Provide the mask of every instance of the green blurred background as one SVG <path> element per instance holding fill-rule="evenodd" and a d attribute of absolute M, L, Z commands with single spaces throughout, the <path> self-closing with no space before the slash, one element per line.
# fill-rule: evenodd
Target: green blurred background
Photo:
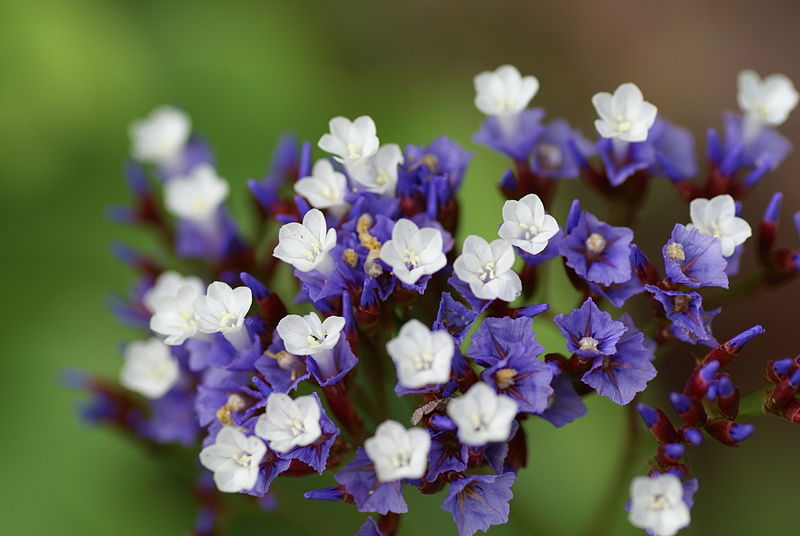
<path fill-rule="evenodd" d="M 525 2 L 495 1 L 310 2 L 200 1 L 0 0 L 0 199 L 3 371 L 0 375 L 1 458 L 0 515 L 4 534 L 171 535 L 186 533 L 193 523 L 195 506 L 187 490 L 188 478 L 106 430 L 89 428 L 77 420 L 72 409 L 81 396 L 58 385 L 58 372 L 65 367 L 81 367 L 113 378 L 119 369 L 118 344 L 137 335 L 117 325 L 102 303 L 109 291 L 123 291 L 134 278 L 107 253 L 112 240 L 140 240 L 133 232 L 105 221 L 105 206 L 127 200 L 122 171 L 129 122 L 167 101 L 185 108 L 216 149 L 220 173 L 232 182 L 236 204 L 245 203 L 245 179 L 264 173 L 273 142 L 287 129 L 315 142 L 331 116 L 372 114 L 383 142 L 424 143 L 444 132 L 475 152 L 463 193 L 462 231 L 492 235 L 502 201 L 495 188 L 505 160 L 468 141 L 482 118 L 473 106 L 471 78 L 477 72 L 509 62 L 540 78 L 542 89 L 534 102 L 591 133 L 591 94 L 632 79 L 664 115 L 692 129 L 701 141 L 706 128 L 719 125 L 720 110 L 735 108 L 735 75 L 744 66 L 766 73 L 780 70 L 799 83 L 800 2 L 660 2 L 648 1 Z M 626 413 L 604 399 L 592 399 L 590 416 L 556 433 L 543 421 L 530 424 L 531 461 L 515 488 L 511 524 L 491 530 L 492 535 L 568 535 L 585 533 L 601 504 L 618 463 Z M 701 485 L 690 534 L 764 534 L 797 527 L 793 509 L 800 499 L 800 429 L 775 419 L 760 419 L 756 436 L 735 450 L 710 442 L 688 453 Z M 768 335 L 753 343 L 733 374 L 744 388 L 756 385 L 765 360 L 796 353 L 798 284 L 728 309 L 714 327 L 722 339 L 758 321 L 766 325 Z M 321 479 L 278 485 L 279 512 L 261 516 L 246 508 L 234 534 L 352 535 L 363 518 L 346 505 L 304 503 L 298 492 L 330 483 Z M 652 255 L 675 221 L 687 220 L 687 211 L 666 184 L 657 184 L 641 231 Z M 800 158 L 796 154 L 763 183 L 745 207 L 745 216 L 757 218 L 772 190 L 784 189 L 786 212 L 800 209 Z M 443 496 L 423 497 L 408 489 L 412 508 L 402 534 L 455 534 L 451 520 L 438 508 Z M 663 405 L 665 393 L 679 387 L 692 363 L 686 346 L 666 358 L 677 372 L 657 378 L 654 400 Z M 564 188 L 554 212 L 563 219 L 567 197 L 587 194 L 577 182 Z M 799 112 L 781 130 L 794 140 L 800 140 Z M 636 534 L 619 510 L 614 534 Z M 655 446 L 645 439 L 639 469 Z M 787 244 L 796 245 L 796 236 L 786 231 Z"/>

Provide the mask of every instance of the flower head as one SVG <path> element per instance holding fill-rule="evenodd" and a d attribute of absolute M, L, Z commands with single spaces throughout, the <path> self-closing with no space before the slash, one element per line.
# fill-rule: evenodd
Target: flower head
<path fill-rule="evenodd" d="M 266 440 L 273 451 L 280 453 L 284 453 L 298 446 L 306 446 L 316 441 L 322 433 L 320 425 L 321 409 L 317 400 L 312 396 L 301 396 L 293 399 L 286 394 L 272 392 L 267 399 L 265 413 L 259 417 L 254 430 L 256 435 Z"/>
<path fill-rule="evenodd" d="M 559 251 L 566 259 L 566 264 L 580 276 L 589 281 L 603 285 L 628 282 L 632 273 L 629 247 L 634 235 L 630 228 L 612 226 L 600 221 L 593 214 L 583 211 L 579 214 L 576 224 L 560 242 Z"/>
<path fill-rule="evenodd" d="M 728 287 L 728 278 L 725 272 L 727 263 L 722 255 L 721 241 L 709 235 L 703 234 L 697 229 L 691 229 L 678 223 L 673 229 L 670 239 L 662 249 L 666 274 L 669 279 L 676 283 L 684 284 L 691 287 L 710 286 Z"/>
<path fill-rule="evenodd" d="M 217 434 L 214 443 L 204 448 L 199 454 L 201 465 L 214 472 L 214 480 L 219 490 L 223 492 L 234 493 L 251 490 L 256 484 L 259 472 L 259 465 L 267 450 L 263 441 L 254 436 L 247 436 L 237 428 L 225 426 Z"/>
<path fill-rule="evenodd" d="M 124 363 L 120 373 L 120 382 L 124 387 L 137 392 L 151 399 L 157 399 L 163 396 L 177 383 L 180 373 L 178 363 L 167 346 L 157 338 L 152 338 L 146 341 L 135 341 L 128 344 L 123 351 Z"/>
<path fill-rule="evenodd" d="M 380 259 L 392 267 L 392 273 L 405 284 L 413 285 L 423 276 L 435 273 L 445 266 L 447 261 L 443 249 L 443 239 L 441 231 L 432 227 L 419 228 L 413 221 L 404 218 L 398 220 L 392 229 L 392 239 L 385 242 L 380 250 Z"/>
<path fill-rule="evenodd" d="M 558 224 L 552 216 L 546 213 L 540 198 L 535 194 L 529 194 L 518 200 L 507 200 L 503 207 L 503 222 L 498 233 L 500 237 L 530 254 L 534 255 L 544 250 L 550 239 L 558 233 L 559 229 Z"/>
<path fill-rule="evenodd" d="M 207 164 L 201 164 L 194 167 L 188 175 L 171 178 L 164 186 L 165 205 L 167 210 L 176 217 L 200 223 L 204 223 L 213 220 L 218 210 L 227 198 L 229 191 L 229 183 L 218 176 L 214 168 Z"/>
<path fill-rule="evenodd" d="M 154 313 L 150 320 L 150 329 L 159 334 L 165 336 L 164 342 L 168 345 L 179 345 L 197 332 L 197 324 L 194 303 L 197 298 L 202 295 L 202 289 L 193 284 L 189 284 L 181 287 L 174 297 L 163 297 L 157 300 Z"/>
<path fill-rule="evenodd" d="M 287 351 L 296 355 L 312 355 L 333 349 L 339 340 L 345 321 L 343 317 L 329 316 L 323 322 L 314 311 L 304 316 L 290 314 L 281 319 L 276 328 L 279 335 L 283 341 Z"/>
<path fill-rule="evenodd" d="M 495 240 L 490 243 L 477 235 L 469 235 L 464 242 L 462 253 L 454 262 L 453 268 L 458 279 L 468 284 L 473 294 L 478 298 L 485 300 L 499 299 L 509 302 L 513 301 L 521 292 L 521 281 L 516 273 L 512 269 L 515 257 L 513 249 L 510 243 L 504 240 Z"/>
<path fill-rule="evenodd" d="M 647 139 L 648 131 L 653 124 L 657 114 L 657 108 L 649 102 L 644 101 L 641 90 L 634 83 L 623 83 L 612 94 L 605 92 L 596 93 L 592 98 L 592 102 L 600 118 L 595 121 L 595 126 L 599 134 L 605 138 L 614 138 L 628 142 L 641 142 Z"/>
<path fill-rule="evenodd" d="M 365 191 L 391 197 L 395 196 L 398 178 L 398 168 L 404 161 L 403 153 L 397 144 L 388 144 L 379 147 L 375 154 L 356 165 L 349 168 L 356 186 Z"/>
<path fill-rule="evenodd" d="M 163 165 L 173 163 L 179 158 L 191 132 L 191 125 L 189 117 L 182 110 L 169 106 L 163 106 L 155 109 L 146 119 L 132 122 L 129 131 L 132 144 L 132 156 L 139 161 Z"/>
<path fill-rule="evenodd" d="M 457 424 L 459 440 L 467 445 L 480 446 L 490 442 L 498 442 L 507 440 L 511 432 L 511 427 L 518 410 L 517 403 L 511 398 L 505 395 L 498 395 L 487 383 L 477 382 L 462 397 L 451 400 L 447 407 L 447 415 Z"/>
<path fill-rule="evenodd" d="M 173 298 L 177 296 L 179 290 L 183 287 L 188 285 L 194 288 L 200 295 L 204 290 L 204 286 L 200 278 L 193 276 L 184 276 L 175 271 L 167 270 L 160 274 L 153 285 L 142 295 L 142 302 L 147 309 L 152 313 L 154 313 L 159 302 L 164 298 Z"/>
<path fill-rule="evenodd" d="M 194 302 L 193 308 L 197 318 L 198 330 L 204 333 L 215 333 L 220 332 L 224 334 L 243 329 L 244 319 L 252 304 L 252 291 L 247 286 L 241 286 L 234 289 L 224 282 L 217 281 L 210 284 L 204 296 L 199 296 Z"/>
<path fill-rule="evenodd" d="M 509 501 L 514 497 L 511 488 L 515 479 L 515 475 L 512 471 L 495 475 L 470 475 L 455 480 L 451 485 L 446 498 L 442 505 L 442 509 L 451 512 L 457 527 L 459 536 L 471 536 L 479 531 L 486 532 L 491 526 L 507 523 L 509 514 Z"/>
<path fill-rule="evenodd" d="M 313 207 L 320 209 L 343 207 L 347 205 L 343 199 L 347 191 L 347 181 L 345 175 L 334 170 L 329 160 L 321 159 L 314 164 L 311 176 L 300 178 L 294 185 L 295 192 L 306 198 Z"/>
<path fill-rule="evenodd" d="M 445 331 L 431 331 L 420 320 L 412 319 L 404 324 L 396 337 L 387 343 L 386 349 L 396 366 L 399 384 L 406 388 L 413 389 L 423 387 L 427 385 L 445 383 L 450 378 L 451 364 L 455 348 L 452 337 Z"/>
<path fill-rule="evenodd" d="M 364 442 L 364 448 L 369 458 L 375 465 L 375 471 L 380 482 L 389 482 L 406 478 L 421 478 L 425 473 L 427 466 L 427 459 L 431 442 L 430 435 L 424 429 L 415 427 L 407 429 L 397 422 L 392 420 L 386 420 L 376 430 L 375 435 Z"/>
<path fill-rule="evenodd" d="M 492 116 L 514 116 L 526 108 L 539 89 L 539 81 L 533 76 L 522 77 L 516 66 L 504 65 L 493 71 L 485 71 L 475 76 L 474 83 L 476 93 L 475 100 L 475 105 L 482 113 Z"/>
<path fill-rule="evenodd" d="M 567 315 L 562 314 L 555 317 L 554 321 L 561 331 L 567 342 L 567 350 L 582 357 L 593 358 L 600 356 L 614 354 L 616 350 L 616 345 L 626 330 L 625 326 L 621 322 L 613 320 L 610 314 L 599 309 L 589 297 L 580 308 Z"/>
<path fill-rule="evenodd" d="M 311 209 L 304 215 L 302 223 L 292 222 L 283 225 L 279 231 L 279 242 L 273 252 L 273 256 L 293 266 L 301 272 L 307 272 L 313 270 L 325 270 L 331 262 L 328 253 L 336 244 L 337 234 L 335 228 L 328 229 L 323 213 L 316 209 Z"/>
<path fill-rule="evenodd" d="M 330 120 L 329 125 L 330 132 L 322 136 L 317 145 L 323 150 L 334 155 L 337 160 L 348 166 L 357 164 L 375 154 L 379 147 L 379 140 L 376 134 L 376 125 L 370 116 L 361 116 L 352 121 L 342 117 L 336 117 Z"/>
<path fill-rule="evenodd" d="M 797 106 L 800 96 L 789 78 L 782 74 L 772 74 L 762 79 L 758 74 L 751 70 L 742 70 L 738 76 L 738 90 L 737 99 L 740 107 L 746 115 L 766 125 L 777 126 L 785 122 L 789 114 Z"/>
<path fill-rule="evenodd" d="M 736 208 L 734 199 L 728 194 L 716 196 L 710 200 L 701 198 L 692 200 L 690 206 L 690 214 L 692 223 L 686 227 L 698 229 L 701 233 L 709 235 L 719 239 L 721 243 L 721 252 L 724 257 L 730 257 L 734 253 L 736 246 L 742 244 L 752 235 L 752 231 L 747 221 L 736 216 Z"/>
<path fill-rule="evenodd" d="M 652 477 L 637 477 L 632 480 L 630 489 L 631 501 L 628 519 L 635 527 L 646 529 L 656 536 L 672 536 L 689 524 L 690 520 L 689 508 L 683 499 L 684 489 L 679 478 L 669 472 Z"/>

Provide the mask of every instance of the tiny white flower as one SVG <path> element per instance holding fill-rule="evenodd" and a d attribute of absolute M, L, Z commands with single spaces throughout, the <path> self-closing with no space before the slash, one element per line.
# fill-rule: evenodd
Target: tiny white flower
<path fill-rule="evenodd" d="M 283 225 L 279 231 L 279 242 L 273 252 L 273 256 L 293 266 L 304 273 L 316 269 L 324 273 L 332 268 L 332 261 L 327 253 L 336 245 L 337 234 L 335 228 L 328 229 L 323 213 L 316 209 L 311 209 L 305 215 L 302 223 L 293 222 Z"/>
<path fill-rule="evenodd" d="M 188 285 L 196 289 L 198 294 L 202 294 L 204 290 L 204 286 L 200 278 L 193 276 L 184 276 L 174 271 L 168 270 L 160 274 L 151 288 L 146 291 L 142 297 L 142 301 L 144 305 L 151 313 L 155 312 L 158 302 L 164 298 L 173 298 L 177 296 L 179 290 L 183 287 Z"/>
<path fill-rule="evenodd" d="M 385 242 L 381 248 L 379 258 L 392 267 L 392 273 L 405 284 L 414 285 L 422 276 L 435 273 L 446 265 L 446 257 L 443 251 L 443 239 L 441 231 L 432 227 L 419 228 L 415 223 L 407 219 L 399 219 L 395 224 L 392 230 L 392 239 Z"/>
<path fill-rule="evenodd" d="M 430 435 L 422 428 L 414 427 L 407 429 L 397 422 L 392 420 L 387 420 L 377 427 L 375 435 L 364 442 L 364 447 L 368 456 L 375 466 L 375 470 L 378 480 L 382 482 L 389 482 L 407 478 L 413 479 L 422 477 L 425 473 L 427 466 L 427 459 L 431 442 Z"/>
<path fill-rule="evenodd" d="M 158 399 L 165 395 L 178 381 L 180 372 L 179 367 L 168 346 L 155 337 L 145 341 L 135 341 L 128 344 L 123 351 L 124 364 L 120 373 L 120 383 L 126 388 L 137 392 L 150 399 Z"/>
<path fill-rule="evenodd" d="M 268 441 L 270 448 L 279 453 L 284 453 L 298 446 L 307 446 L 316 441 L 322 434 L 320 424 L 321 411 L 318 401 L 312 396 L 301 396 L 293 399 L 286 394 L 278 393 L 271 393 L 267 400 L 265 413 L 259 417 L 255 426 L 255 434 Z"/>
<path fill-rule="evenodd" d="M 738 76 L 738 92 L 737 99 L 740 107 L 747 116 L 765 125 L 777 126 L 785 122 L 789 114 L 797 106 L 800 96 L 789 78 L 782 74 L 771 74 L 762 80 L 757 73 L 751 70 L 742 70 Z"/>
<path fill-rule="evenodd" d="M 516 67 L 509 65 L 504 65 L 493 71 L 482 72 L 474 77 L 474 85 L 476 93 L 475 104 L 479 111 L 487 115 L 504 117 L 515 116 L 525 109 L 539 90 L 539 82 L 535 76 L 522 76 Z"/>
<path fill-rule="evenodd" d="M 483 382 L 477 382 L 462 397 L 451 400 L 447 407 L 448 416 L 454 421 L 458 428 L 458 438 L 463 443 L 474 446 L 480 446 L 490 442 L 500 442 L 508 440 L 511 430 L 512 423 L 517 413 L 518 406 L 514 400 L 506 395 L 498 394 L 487 384 Z"/>
<path fill-rule="evenodd" d="M 198 296 L 193 304 L 198 330 L 203 333 L 215 333 L 220 332 L 239 350 L 244 350 L 250 347 L 251 343 L 244 320 L 252 304 L 252 290 L 244 285 L 233 289 L 224 282 L 216 281 L 209 285 L 205 295 Z"/>
<path fill-rule="evenodd" d="M 509 242 L 501 239 L 494 240 L 490 243 L 477 235 L 469 235 L 464 242 L 462 253 L 455 261 L 453 267 L 457 277 L 469 285 L 471 290 L 476 297 L 486 300 L 500 299 L 509 302 L 517 298 L 521 292 L 522 287 L 520 277 L 511 269 L 515 259 L 513 248 Z"/>
<path fill-rule="evenodd" d="M 399 146 L 395 144 L 388 144 L 380 147 L 374 155 L 358 164 L 347 167 L 359 189 L 389 197 L 395 197 L 398 175 L 398 166 L 402 164 L 405 159 Z"/>
<path fill-rule="evenodd" d="M 612 94 L 605 92 L 596 93 L 592 98 L 592 102 L 600 118 L 595 121 L 595 126 L 599 134 L 605 138 L 613 138 L 628 142 L 641 142 L 646 140 L 648 131 L 653 124 L 657 114 L 657 108 L 649 102 L 644 101 L 641 90 L 634 83 L 623 83 Z"/>
<path fill-rule="evenodd" d="M 219 177 L 213 167 L 207 164 L 199 164 L 193 168 L 188 175 L 171 178 L 164 186 L 164 201 L 167 211 L 176 217 L 193 221 L 201 224 L 213 221 L 219 208 L 227 198 L 229 191 L 229 185 L 227 181 Z"/>
<path fill-rule="evenodd" d="M 379 140 L 376 134 L 376 125 L 370 116 L 361 116 L 352 121 L 342 117 L 336 117 L 330 120 L 329 125 L 330 133 L 325 134 L 320 138 L 318 145 L 321 149 L 334 155 L 337 160 L 348 165 L 355 164 L 375 154 L 379 147 Z"/>
<path fill-rule="evenodd" d="M 529 194 L 518 200 L 509 200 L 505 202 L 502 211 L 504 221 L 498 233 L 500 237 L 530 254 L 535 255 L 545 249 L 549 240 L 558 232 L 559 228 L 555 218 L 546 213 L 540 198 L 535 194 Z"/>
<path fill-rule="evenodd" d="M 159 334 L 165 336 L 164 343 L 168 345 L 180 345 L 188 338 L 194 336 L 197 331 L 197 324 L 194 304 L 197 298 L 202 295 L 202 288 L 192 284 L 182 286 L 174 297 L 163 297 L 157 301 L 154 313 L 150 320 L 150 329 Z"/>
<path fill-rule="evenodd" d="M 700 198 L 692 200 L 690 204 L 690 215 L 692 223 L 686 227 L 698 229 L 701 233 L 713 236 L 721 241 L 723 256 L 727 257 L 733 254 L 737 246 L 745 242 L 752 234 L 751 228 L 747 221 L 735 215 L 736 211 L 735 202 L 731 196 L 726 194 L 717 196 L 710 200 Z"/>
<path fill-rule="evenodd" d="M 634 478 L 630 485 L 631 502 L 628 517 L 629 521 L 633 526 L 650 531 L 656 536 L 672 536 L 690 523 L 690 511 L 683 499 L 683 487 L 680 480 L 673 474 L 661 474 L 652 478 L 641 476 Z"/>
<path fill-rule="evenodd" d="M 247 436 L 237 428 L 225 426 L 218 432 L 214 443 L 202 449 L 199 456 L 201 464 L 214 473 L 214 480 L 219 491 L 233 493 L 248 491 L 254 487 L 258 479 L 259 465 L 266 452 L 266 446 L 262 440 L 254 436 Z"/>
<path fill-rule="evenodd" d="M 191 130 L 190 120 L 187 114 L 176 108 L 169 106 L 163 106 L 154 110 L 146 119 L 135 121 L 130 125 L 129 132 L 132 143 L 132 156 L 139 161 L 164 165 L 173 163 L 178 160 L 189 137 Z"/>
<path fill-rule="evenodd" d="M 454 352 L 454 345 L 452 337 L 446 332 L 441 330 L 431 331 L 420 320 L 412 319 L 403 325 L 397 336 L 386 344 L 387 351 L 395 364 L 400 385 L 409 389 L 413 389 L 432 384 L 440 384 L 449 380 L 451 368 L 451 363 Z"/>
<path fill-rule="evenodd" d="M 319 352 L 333 349 L 338 341 L 345 323 L 345 318 L 338 316 L 328 316 L 323 322 L 314 311 L 304 316 L 292 314 L 286 316 L 280 320 L 276 328 L 288 352 L 297 355 L 312 355 Z"/>
<path fill-rule="evenodd" d="M 314 164 L 311 176 L 300 178 L 293 187 L 296 193 L 306 198 L 313 207 L 321 209 L 332 208 L 341 208 L 347 205 L 344 200 L 347 189 L 347 181 L 345 175 L 335 170 L 329 160 L 321 159 Z"/>

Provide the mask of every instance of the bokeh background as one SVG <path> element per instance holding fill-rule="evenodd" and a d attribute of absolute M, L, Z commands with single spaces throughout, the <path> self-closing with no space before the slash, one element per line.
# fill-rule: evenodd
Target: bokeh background
<path fill-rule="evenodd" d="M 538 76 L 543 86 L 534 103 L 591 133 L 591 94 L 634 80 L 663 115 L 695 131 L 701 152 L 706 128 L 719 125 L 721 110 L 735 108 L 735 74 L 743 68 L 785 73 L 800 83 L 800 2 L 594 1 L 511 2 L 405 0 L 401 2 L 328 0 L 317 2 L 196 1 L 0 0 L 0 187 L 2 368 L 0 374 L 0 475 L 0 519 L 3 534 L 174 535 L 188 532 L 195 514 L 186 475 L 105 430 L 88 428 L 72 412 L 80 396 L 58 384 L 59 370 L 75 366 L 114 378 L 120 365 L 118 344 L 136 335 L 116 324 L 103 305 L 107 294 L 130 286 L 133 275 L 108 254 L 112 240 L 142 241 L 131 231 L 106 222 L 105 207 L 127 199 L 122 173 L 128 123 L 166 101 L 184 107 L 216 148 L 220 173 L 232 182 L 234 202 L 245 205 L 245 180 L 265 172 L 272 144 L 285 129 L 315 142 L 331 116 L 372 114 L 383 142 L 424 143 L 444 132 L 475 152 L 463 193 L 462 231 L 492 235 L 502 201 L 495 188 L 505 160 L 469 142 L 482 117 L 473 107 L 472 75 L 507 62 Z M 607 400 L 594 400 L 588 417 L 556 433 L 544 422 L 530 425 L 531 460 L 515 488 L 511 524 L 493 529 L 491 534 L 589 535 L 619 461 L 626 414 Z M 800 477 L 800 429 L 774 418 L 757 420 L 757 435 L 735 450 L 710 442 L 688 453 L 701 485 L 690 534 L 764 534 L 795 529 Z M 729 308 L 714 326 L 720 339 L 760 321 L 768 334 L 753 343 L 733 372 L 743 388 L 756 385 L 765 360 L 797 353 L 799 283 Z M 277 488 L 280 512 L 261 516 L 245 507 L 234 534 L 331 535 L 352 534 L 361 521 L 349 506 L 305 503 L 298 493 L 327 482 L 294 481 Z M 798 244 L 787 213 L 800 209 L 800 157 L 795 154 L 761 184 L 745 205 L 745 215 L 755 222 L 772 190 L 784 190 L 784 242 Z M 674 222 L 687 220 L 687 210 L 666 184 L 655 184 L 638 241 L 654 254 Z M 402 534 L 456 533 L 436 496 L 415 498 Z M 663 405 L 665 393 L 680 386 L 692 362 L 687 346 L 666 357 L 677 373 L 658 376 L 654 397 Z M 554 213 L 562 219 L 571 195 L 589 195 L 577 181 L 564 187 Z M 790 139 L 800 140 L 799 111 L 781 129 Z M 613 534 L 634 534 L 620 510 Z M 645 439 L 639 469 L 654 449 Z"/>

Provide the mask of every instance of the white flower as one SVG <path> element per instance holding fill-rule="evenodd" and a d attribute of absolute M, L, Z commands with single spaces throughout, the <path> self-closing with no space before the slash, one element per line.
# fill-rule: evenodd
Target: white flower
<path fill-rule="evenodd" d="M 546 213 L 540 198 L 535 194 L 528 194 L 518 201 L 510 200 L 505 202 L 502 211 L 504 221 L 499 231 L 499 236 L 528 253 L 535 255 L 545 249 L 550 238 L 557 234 L 559 228 L 555 218 Z"/>
<path fill-rule="evenodd" d="M 402 164 L 405 159 L 399 146 L 395 144 L 388 144 L 380 147 L 374 155 L 359 163 L 348 167 L 349 172 L 360 189 L 389 197 L 394 197 L 398 178 L 398 166 Z"/>
<path fill-rule="evenodd" d="M 458 428 L 458 438 L 463 443 L 474 446 L 480 446 L 490 442 L 500 442 L 505 441 L 509 438 L 512 423 L 517 413 L 517 402 L 505 395 L 498 395 L 487 383 L 477 382 L 462 397 L 451 400 L 447 407 L 448 416 L 455 422 Z"/>
<path fill-rule="evenodd" d="M 197 331 L 196 315 L 194 311 L 194 303 L 197 298 L 202 295 L 202 289 L 193 284 L 188 284 L 180 288 L 174 297 L 163 297 L 158 300 L 153 315 L 150 320 L 150 329 L 159 334 L 165 336 L 164 342 L 168 345 L 180 345 L 188 338 L 194 336 Z"/>
<path fill-rule="evenodd" d="M 168 270 L 160 274 L 151 288 L 146 291 L 142 297 L 142 301 L 144 305 L 151 313 L 155 312 L 158 302 L 164 298 L 173 298 L 177 296 L 179 290 L 183 287 L 188 285 L 196 289 L 198 294 L 202 293 L 204 289 L 204 285 L 199 278 L 192 276 L 184 276 L 174 271 Z"/>
<path fill-rule="evenodd" d="M 224 282 L 216 281 L 209 285 L 205 295 L 198 296 L 193 304 L 198 330 L 203 333 L 215 333 L 220 332 L 239 350 L 245 350 L 250 348 L 252 343 L 244 323 L 244 319 L 252 304 L 252 290 L 244 285 L 233 289 Z"/>
<path fill-rule="evenodd" d="M 129 133 L 132 143 L 132 156 L 140 161 L 158 164 L 170 164 L 178 160 L 190 134 L 191 128 L 190 119 L 182 110 L 169 106 L 163 106 L 154 110 L 146 119 L 135 121 L 130 125 Z"/>
<path fill-rule="evenodd" d="M 255 428 L 255 434 L 268 441 L 270 448 L 279 453 L 284 453 L 298 446 L 306 446 L 316 441 L 321 435 L 320 419 L 321 411 L 319 404 L 313 396 L 301 396 L 293 399 L 286 394 L 272 392 L 269 396 L 266 405 L 266 412 L 258 418 Z"/>
<path fill-rule="evenodd" d="M 509 242 L 501 239 L 494 240 L 490 243 L 477 235 L 469 235 L 464 242 L 462 253 L 455 261 L 453 266 L 457 277 L 469 285 L 471 290 L 476 297 L 486 300 L 500 299 L 509 302 L 513 301 L 521 292 L 521 281 L 518 275 L 511 269 L 515 259 L 513 248 Z"/>
<path fill-rule="evenodd" d="M 785 122 L 789 114 L 797 106 L 800 96 L 790 80 L 784 74 L 773 74 L 761 79 L 758 74 L 751 70 L 742 70 L 738 76 L 738 92 L 737 99 L 740 107 L 747 116 L 763 124 L 771 126 L 777 126 Z"/>
<path fill-rule="evenodd" d="M 340 208 L 346 206 L 344 196 L 347 190 L 347 181 L 345 175 L 335 170 L 329 160 L 321 159 L 314 164 L 311 176 L 300 178 L 293 187 L 296 193 L 306 198 L 313 207 L 321 209 L 332 208 Z"/>
<path fill-rule="evenodd" d="M 163 342 L 155 337 L 145 341 L 135 341 L 128 344 L 123 351 L 124 364 L 120 374 L 120 382 L 124 387 L 137 392 L 150 399 L 158 399 L 165 395 L 178 381 L 180 372 L 179 367 L 169 348 Z"/>
<path fill-rule="evenodd" d="M 332 268 L 332 262 L 327 253 L 336 245 L 337 232 L 334 228 L 328 230 L 323 213 L 316 209 L 311 209 L 305 215 L 302 223 L 293 222 L 283 225 L 279 231 L 279 243 L 273 251 L 273 256 L 293 266 L 304 273 L 316 269 L 324 272 Z"/>
<path fill-rule="evenodd" d="M 330 133 L 325 134 L 320 138 L 318 145 L 322 150 L 335 155 L 336 159 L 348 165 L 357 163 L 375 154 L 379 147 L 379 140 L 376 134 L 376 125 L 370 116 L 360 116 L 352 122 L 345 117 L 336 117 L 330 120 L 329 125 Z"/>
<path fill-rule="evenodd" d="M 723 256 L 727 257 L 733 254 L 736 247 L 746 241 L 753 234 L 747 221 L 735 215 L 736 211 L 735 203 L 732 197 L 726 194 L 717 196 L 710 200 L 701 198 L 692 200 L 690 207 L 690 215 L 692 223 L 686 227 L 698 229 L 701 233 L 713 236 L 721 241 Z"/>
<path fill-rule="evenodd" d="M 258 479 L 259 465 L 266 452 L 266 446 L 262 440 L 254 436 L 247 436 L 237 428 L 225 426 L 217 434 L 215 443 L 202 449 L 199 456 L 201 464 L 214 473 L 214 480 L 219 491 L 233 493 L 247 491 L 253 488 Z"/>
<path fill-rule="evenodd" d="M 219 208 L 227 198 L 229 191 L 229 183 L 218 176 L 214 168 L 207 164 L 199 164 L 192 169 L 189 175 L 171 178 L 164 186 L 164 201 L 166 209 L 173 215 L 179 218 L 190 220 L 202 224 L 213 220 Z"/>
<path fill-rule="evenodd" d="M 605 138 L 614 138 L 628 142 L 638 142 L 645 141 L 649 130 L 656 118 L 657 108 L 649 102 L 644 101 L 643 96 L 639 88 L 634 83 L 624 83 L 617 88 L 613 95 L 606 92 L 596 93 L 592 98 L 592 102 L 600 118 L 595 121 L 595 126 L 600 135 Z"/>
<path fill-rule="evenodd" d="M 479 111 L 487 115 L 505 117 L 517 115 L 526 108 L 539 89 L 539 81 L 533 76 L 522 77 L 516 67 L 509 65 L 504 65 L 493 71 L 486 71 L 474 76 L 474 85 L 476 93 L 475 104 Z"/>
<path fill-rule="evenodd" d="M 438 229 L 431 227 L 419 228 L 413 221 L 406 219 L 399 219 L 395 224 L 392 230 L 392 239 L 385 242 L 381 248 L 379 258 L 392 267 L 392 273 L 405 284 L 414 285 L 422 276 L 435 273 L 446 265 L 446 257 L 443 251 L 443 239 L 442 234 Z"/>
<path fill-rule="evenodd" d="M 661 474 L 652 478 L 642 476 L 634 478 L 630 485 L 631 502 L 628 517 L 630 523 L 635 527 L 651 531 L 656 536 L 672 536 L 690 523 L 690 511 L 683 499 L 683 487 L 680 480 L 672 474 Z"/>
<path fill-rule="evenodd" d="M 296 355 L 313 355 L 322 351 L 333 349 L 338 341 L 342 330 L 345 324 L 345 318 L 337 316 L 329 316 L 322 322 L 316 313 L 312 312 L 304 316 L 292 314 L 286 316 L 280 320 L 277 326 L 278 333 L 283 341 L 287 351 Z"/>
<path fill-rule="evenodd" d="M 421 428 L 415 427 L 406 430 L 399 422 L 387 420 L 377 427 L 375 435 L 364 442 L 364 447 L 368 456 L 375 466 L 375 470 L 378 480 L 382 482 L 389 482 L 407 478 L 420 478 L 425 474 L 428 454 L 431 442 L 428 432 Z"/>
<path fill-rule="evenodd" d="M 431 331 L 420 320 L 412 319 L 403 325 L 397 336 L 386 344 L 386 349 L 396 366 L 399 383 L 404 387 L 412 389 L 432 384 L 440 384 L 446 382 L 450 376 L 452 357 L 454 353 L 454 346 L 452 337 L 445 331 Z"/>

